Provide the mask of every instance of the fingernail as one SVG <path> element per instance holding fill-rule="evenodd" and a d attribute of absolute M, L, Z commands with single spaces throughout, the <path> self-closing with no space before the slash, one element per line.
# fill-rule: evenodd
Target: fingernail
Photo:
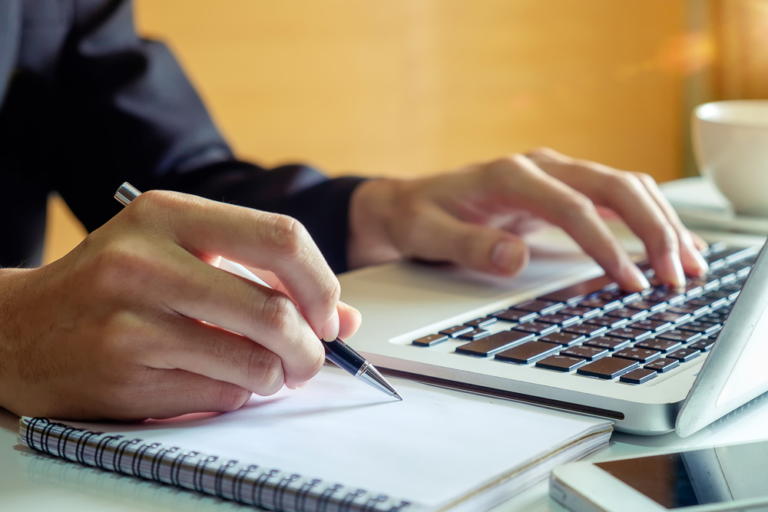
<path fill-rule="evenodd" d="M 702 274 L 706 273 L 709 269 L 709 265 L 701 254 L 698 250 L 694 249 L 691 253 L 694 255 L 694 259 L 696 263 L 700 268 L 702 272 Z"/>
<path fill-rule="evenodd" d="M 506 273 L 516 270 L 519 266 L 523 251 L 522 244 L 508 241 L 501 241 L 497 243 L 492 252 L 492 262 L 498 269 Z"/>
<path fill-rule="evenodd" d="M 635 287 L 639 290 L 643 290 L 649 288 L 650 284 L 648 280 L 644 274 L 634 263 L 630 263 L 630 273 L 630 280 Z"/>
<path fill-rule="evenodd" d="M 676 286 L 684 286 L 686 282 L 686 278 L 683 269 L 679 254 L 675 253 L 671 253 L 669 257 L 670 257 L 671 263 L 674 270 L 676 281 Z"/>
<path fill-rule="evenodd" d="M 331 316 L 324 326 L 322 332 L 322 337 L 324 341 L 329 342 L 333 341 L 339 336 L 340 326 L 340 321 L 337 309 L 335 307 Z"/>

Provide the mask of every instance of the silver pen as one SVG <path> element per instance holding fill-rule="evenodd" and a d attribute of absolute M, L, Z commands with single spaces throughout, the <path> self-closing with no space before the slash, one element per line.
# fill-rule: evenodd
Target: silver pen
<path fill-rule="evenodd" d="M 373 365 L 338 338 L 330 343 L 320 339 L 325 348 L 326 358 L 358 379 L 366 383 L 392 397 L 402 400 L 402 398 L 395 389 Z M 269 287 L 266 283 L 240 264 L 221 258 L 219 268 L 262 285 Z M 128 205 L 142 193 L 127 182 L 124 182 L 115 193 L 115 198 L 124 206 Z"/>

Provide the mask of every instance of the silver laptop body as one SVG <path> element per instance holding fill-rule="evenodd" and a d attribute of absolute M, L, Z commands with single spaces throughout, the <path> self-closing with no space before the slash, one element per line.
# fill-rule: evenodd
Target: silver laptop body
<path fill-rule="evenodd" d="M 378 367 L 394 374 L 432 384 L 613 419 L 618 430 L 641 435 L 655 435 L 677 430 L 680 435 L 687 436 L 746 403 L 768 390 L 768 353 L 768 316 L 764 313 L 768 302 L 768 258 L 763 251 L 758 257 L 711 351 L 639 385 L 579 375 L 574 371 L 563 373 L 540 368 L 533 364 L 512 364 L 491 357 L 479 358 L 458 354 L 456 348 L 469 342 L 452 338 L 431 347 L 413 345 L 414 340 L 602 274 L 602 270 L 584 255 L 573 251 L 533 248 L 530 266 L 516 278 L 498 278 L 448 266 L 431 266 L 406 262 L 384 265 L 351 272 L 341 276 L 342 300 L 359 309 L 364 317 L 362 327 L 349 343 Z M 498 322 L 487 328 L 494 333 L 510 329 L 510 324 Z M 753 259 L 761 247 L 753 247 Z"/>

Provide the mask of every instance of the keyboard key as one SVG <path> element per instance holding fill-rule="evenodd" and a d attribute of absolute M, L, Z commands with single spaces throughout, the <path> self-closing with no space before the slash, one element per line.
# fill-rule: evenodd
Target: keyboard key
<path fill-rule="evenodd" d="M 514 328 L 515 330 L 538 334 L 539 335 L 546 335 L 557 331 L 560 328 L 555 324 L 551 324 L 541 323 L 537 321 L 520 324 Z"/>
<path fill-rule="evenodd" d="M 720 251 L 712 253 L 704 257 L 709 265 L 710 269 L 713 270 L 722 267 L 726 265 L 726 258 L 733 255 L 737 254 L 744 249 L 733 247 L 729 247 Z"/>
<path fill-rule="evenodd" d="M 641 300 L 627 305 L 627 308 L 642 310 L 653 312 L 655 312 L 663 309 L 667 306 L 667 302 L 652 302 Z"/>
<path fill-rule="evenodd" d="M 624 339 L 600 336 L 586 341 L 584 345 L 592 346 L 596 347 L 603 348 L 613 351 L 622 349 L 630 345 L 632 341 Z"/>
<path fill-rule="evenodd" d="M 495 312 L 490 315 L 498 320 L 502 321 L 511 322 L 517 322 L 521 323 L 530 321 L 536 318 L 538 315 L 537 313 L 529 312 L 508 309 Z"/>
<path fill-rule="evenodd" d="M 718 331 L 722 326 L 718 323 L 713 323 L 705 321 L 696 320 L 694 321 L 686 322 L 678 327 L 679 330 L 697 332 L 704 334 L 707 334 Z"/>
<path fill-rule="evenodd" d="M 675 323 L 680 322 L 686 320 L 690 318 L 690 314 L 671 313 L 665 312 L 659 312 L 661 313 L 656 313 L 647 318 L 647 319 L 655 321 L 661 321 Z"/>
<path fill-rule="evenodd" d="M 667 309 L 667 312 L 685 315 L 685 314 L 689 314 L 693 316 L 702 314 L 708 310 L 709 306 L 698 306 L 687 303 Z"/>
<path fill-rule="evenodd" d="M 568 287 L 542 296 L 537 299 L 555 303 L 563 303 L 574 304 L 587 296 L 600 291 L 613 283 L 612 279 L 604 275 L 599 277 L 584 281 Z"/>
<path fill-rule="evenodd" d="M 664 373 L 679 366 L 680 362 L 675 359 L 661 358 L 654 361 L 644 366 L 644 370 L 645 369 L 653 370 L 659 373 Z"/>
<path fill-rule="evenodd" d="M 635 361 L 610 357 L 606 357 L 577 369 L 577 374 L 607 379 L 613 379 L 639 367 L 639 364 Z"/>
<path fill-rule="evenodd" d="M 714 301 L 721 298 L 729 298 L 732 293 L 733 292 L 731 292 L 727 290 L 714 290 L 704 295 L 704 297 L 710 298 Z"/>
<path fill-rule="evenodd" d="M 692 342 L 696 340 L 702 336 L 700 332 L 685 331 L 680 329 L 674 329 L 676 330 L 667 331 L 658 335 L 656 339 L 662 339 L 669 340 L 682 343 L 688 343 Z"/>
<path fill-rule="evenodd" d="M 577 325 L 566 328 L 564 331 L 570 333 L 579 334 L 588 337 L 598 336 L 598 335 L 602 334 L 608 330 L 608 328 L 604 326 L 595 325 L 587 324 L 580 324 L 582 325 Z"/>
<path fill-rule="evenodd" d="M 699 356 L 702 353 L 699 350 L 690 348 L 683 348 L 671 353 L 666 356 L 666 357 L 677 360 L 681 362 L 687 362 Z"/>
<path fill-rule="evenodd" d="M 623 382 L 633 384 L 642 384 L 656 377 L 658 373 L 654 370 L 644 369 L 636 369 L 620 377 L 620 381 Z"/>
<path fill-rule="evenodd" d="M 682 343 L 679 341 L 669 340 L 658 338 L 652 339 L 643 341 L 636 344 L 635 346 L 652 350 L 656 350 L 662 352 L 669 352 L 681 347 Z"/>
<path fill-rule="evenodd" d="M 412 344 L 417 346 L 428 347 L 441 343 L 445 341 L 449 338 L 447 335 L 441 334 L 432 334 L 420 338 L 413 341 Z"/>
<path fill-rule="evenodd" d="M 618 300 L 608 301 L 598 298 L 594 297 L 583 300 L 578 303 L 578 306 L 584 307 L 597 308 L 606 311 L 613 309 L 619 308 L 623 306 L 622 302 Z"/>
<path fill-rule="evenodd" d="M 575 347 L 571 347 L 560 352 L 561 355 L 580 358 L 592 361 L 599 359 L 608 355 L 609 351 L 603 348 L 588 346 L 577 346 Z"/>
<path fill-rule="evenodd" d="M 615 329 L 606 333 L 606 336 L 613 337 L 628 339 L 634 341 L 639 341 L 648 338 L 652 335 L 652 332 L 646 330 L 627 328 L 618 328 L 620 329 Z"/>
<path fill-rule="evenodd" d="M 511 306 L 511 309 L 533 312 L 537 313 L 541 315 L 545 315 L 556 312 L 556 311 L 565 307 L 565 304 L 539 300 L 530 300 Z"/>
<path fill-rule="evenodd" d="M 645 319 L 643 320 L 636 321 L 626 326 L 629 328 L 645 330 L 656 332 L 660 332 L 668 329 L 672 327 L 672 323 L 664 321 L 658 321 Z"/>
<path fill-rule="evenodd" d="M 559 325 L 565 327 L 576 324 L 581 320 L 578 316 L 567 315 L 559 313 L 555 313 L 557 314 L 552 314 L 541 316 L 537 319 L 537 322 L 549 323 Z"/>
<path fill-rule="evenodd" d="M 579 306 L 573 306 L 562 309 L 558 312 L 561 314 L 565 314 L 569 315 L 578 316 L 584 319 L 588 319 L 597 316 L 601 315 L 601 310 L 596 308 L 583 307 Z"/>
<path fill-rule="evenodd" d="M 611 290 L 613 291 L 608 291 L 597 294 L 596 297 L 610 302 L 616 300 L 620 301 L 624 304 L 640 300 L 642 298 L 639 292 L 627 292 L 620 290 Z"/>
<path fill-rule="evenodd" d="M 733 282 L 737 279 L 736 270 L 726 267 L 719 269 L 717 269 L 711 272 L 711 276 L 719 279 L 721 287 L 729 283 Z"/>
<path fill-rule="evenodd" d="M 490 335 L 490 332 L 484 329 L 480 328 L 474 328 L 472 331 L 465 333 L 459 335 L 458 338 L 464 340 L 473 341 L 484 337 Z"/>
<path fill-rule="evenodd" d="M 495 359 L 522 364 L 528 364 L 553 354 L 558 351 L 561 347 L 560 345 L 536 341 L 532 341 L 516 346 L 512 348 L 496 354 Z"/>
<path fill-rule="evenodd" d="M 577 358 L 559 355 L 554 355 L 537 362 L 535 367 L 537 367 L 564 372 L 568 372 L 586 364 L 586 360 L 584 359 Z"/>
<path fill-rule="evenodd" d="M 485 327 L 497 322 L 497 318 L 490 316 L 487 317 L 479 318 L 464 323 L 464 325 L 475 327 Z"/>
<path fill-rule="evenodd" d="M 636 347 L 630 347 L 614 353 L 613 357 L 633 360 L 642 363 L 646 363 L 660 357 L 661 353 L 658 351 Z"/>
<path fill-rule="evenodd" d="M 503 331 L 469 343 L 456 348 L 456 353 L 480 357 L 487 357 L 495 353 L 532 339 L 535 335 L 516 331 Z"/>
<path fill-rule="evenodd" d="M 445 335 L 455 338 L 462 334 L 470 332 L 473 330 L 473 327 L 464 325 L 456 326 L 441 330 L 439 333 Z"/>
<path fill-rule="evenodd" d="M 685 299 L 685 293 L 676 290 L 666 289 L 657 289 L 644 299 L 650 302 L 666 302 L 670 304 L 682 303 Z"/>
<path fill-rule="evenodd" d="M 698 350 L 702 352 L 709 352 L 714 344 L 716 340 L 709 338 L 703 338 L 689 345 L 688 348 L 691 349 Z"/>
<path fill-rule="evenodd" d="M 649 314 L 647 310 L 639 310 L 627 308 L 619 308 L 608 312 L 605 314 L 606 316 L 629 319 L 630 320 L 636 320 L 644 317 Z"/>
<path fill-rule="evenodd" d="M 562 346 L 569 346 L 579 342 L 585 339 L 585 335 L 567 332 L 556 332 L 540 338 L 539 341 L 558 344 Z"/>
<path fill-rule="evenodd" d="M 614 328 L 621 327 L 629 323 L 628 319 L 603 316 L 604 317 L 593 318 L 585 321 L 586 324 L 603 326 L 607 328 Z"/>

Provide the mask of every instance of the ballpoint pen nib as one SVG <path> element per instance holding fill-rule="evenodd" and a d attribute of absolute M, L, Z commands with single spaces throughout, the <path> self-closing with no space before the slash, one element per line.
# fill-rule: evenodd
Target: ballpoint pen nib
<path fill-rule="evenodd" d="M 383 377 L 373 365 L 368 364 L 363 372 L 357 377 L 361 380 L 375 388 L 401 401 L 403 400 L 392 385 Z"/>

